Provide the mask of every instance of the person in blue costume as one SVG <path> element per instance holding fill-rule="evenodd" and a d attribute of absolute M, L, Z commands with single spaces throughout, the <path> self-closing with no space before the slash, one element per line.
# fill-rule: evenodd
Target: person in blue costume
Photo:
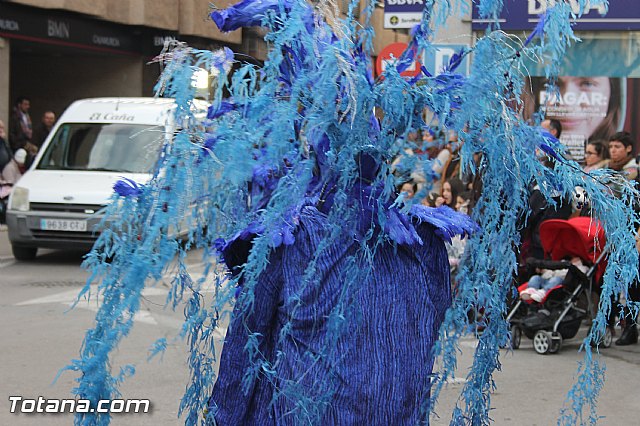
<path fill-rule="evenodd" d="M 303 393 L 306 398 L 317 399 L 311 406 L 318 411 L 308 413 L 310 424 L 355 425 L 419 424 L 426 421 L 429 413 L 423 402 L 428 401 L 433 360 L 432 348 L 445 312 L 451 302 L 447 255 L 443 241 L 432 224 L 424 223 L 415 227 L 423 244 L 401 245 L 386 244 L 378 249 L 373 259 L 368 259 L 373 265 L 371 273 L 364 281 L 349 284 L 346 300 L 340 297 L 345 281 L 344 271 L 349 270 L 349 262 L 358 251 L 361 241 L 346 233 L 325 249 L 317 259 L 318 280 L 302 289 L 306 266 L 329 231 L 326 214 L 309 205 L 302 210 L 294 245 L 279 247 L 272 255 L 255 288 L 256 305 L 241 325 L 237 319 L 231 321 L 220 362 L 220 369 L 210 402 L 218 425 L 274 425 L 299 424 L 300 414 L 297 399 L 287 398 L 288 393 Z M 261 373 L 246 384 L 242 381 L 252 364 L 244 352 L 249 332 L 259 333 L 259 351 L 274 364 L 273 378 Z M 351 306 L 354 321 L 348 323 L 327 354 L 326 345 L 331 338 L 328 319 L 341 302 Z M 284 339 L 280 338 L 283 327 L 290 322 L 291 329 Z M 237 256 L 242 247 L 227 248 Z M 328 387 L 331 395 L 322 395 Z"/>
<path fill-rule="evenodd" d="M 444 243 L 457 234 L 467 235 L 477 227 L 470 219 L 448 208 L 434 209 L 414 204 L 407 214 L 392 206 L 393 199 L 385 200 L 384 187 L 376 179 L 382 164 L 389 160 L 387 152 L 373 148 L 380 128 L 377 118 L 370 117 L 372 145 L 368 153 L 354 152 L 358 173 L 353 183 L 345 188 L 342 209 L 355 212 L 348 216 L 353 227 L 334 234 L 331 217 L 341 172 L 328 159 L 332 129 L 309 132 L 306 138 L 315 167 L 302 205 L 291 215 L 296 226 L 290 231 L 289 242 L 274 249 L 251 291 L 244 290 L 240 276 L 237 306 L 226 336 L 218 375 L 209 404 L 209 412 L 218 425 L 319 424 L 415 424 L 428 422 L 428 407 L 433 360 L 432 349 L 445 313 L 451 302 L 448 260 Z M 253 232 L 244 232 L 219 247 L 229 270 L 240 275 L 250 255 Z M 255 24 L 260 13 L 244 14 L 245 7 L 258 3 L 245 1 L 222 11 L 213 12 L 212 17 L 221 30 L 233 30 L 239 25 Z M 255 179 L 250 187 L 262 189 L 259 199 L 268 200 L 264 190 L 274 186 Z M 242 313 L 247 292 L 255 301 L 250 312 Z M 260 2 L 260 6 L 287 7 L 287 3 Z M 245 351 L 251 336 L 257 337 L 253 351 Z M 343 324 L 336 323 L 335 316 L 348 318 Z M 255 372 L 256 358 L 260 359 L 261 371 Z M 317 17 L 306 21 L 322 26 Z M 379 222 L 379 214 L 384 215 L 385 225 Z M 316 267 L 308 270 L 311 261 Z M 353 274 L 354 270 L 368 272 Z"/>
<path fill-rule="evenodd" d="M 262 68 L 246 63 L 228 48 L 207 52 L 176 44 L 161 55 L 163 73 L 156 88 L 159 95 L 176 99 L 176 134 L 164 145 L 153 180 L 144 184 L 126 180 L 118 181 L 102 234 L 86 261 L 103 299 L 93 328 L 87 332 L 80 356 L 68 369 L 80 372 L 75 394 L 92 402 L 118 397 L 118 384 L 134 370 L 126 366 L 113 375 L 110 354 L 131 330 L 144 287 L 174 270 L 167 304 L 174 309 L 184 303 L 185 322 L 180 334 L 189 346 L 190 380 L 178 410 L 187 425 L 352 424 L 426 424 L 435 411 L 438 392 L 456 373 L 457 339 L 468 330 L 468 311 L 483 308 L 483 329 L 450 423 L 483 425 L 491 423 L 493 372 L 500 368 L 500 348 L 508 345 L 507 301 L 512 293 L 519 233 L 516 221 L 526 209 L 530 183 L 535 181 L 548 202 L 556 192 L 568 197 L 577 185 L 586 189 L 595 219 L 604 225 L 610 255 L 602 294 L 621 294 L 637 274 L 637 255 L 632 257 L 634 222 L 629 201 L 637 193 L 623 184 L 621 199 L 610 199 L 601 183 L 617 177 L 606 171 L 585 175 L 577 164 L 566 159 L 558 140 L 520 117 L 524 58 L 544 58 L 551 76 L 572 39 L 570 4 L 557 1 L 523 43 L 498 29 L 502 0 L 475 1 L 481 18 L 493 22 L 473 47 L 460 49 L 441 70 L 420 67 L 420 75 L 407 79 L 400 76 L 422 52 L 433 52 L 433 27 L 444 24 L 456 2 L 426 0 L 422 22 L 412 30 L 408 49 L 376 79 L 371 72 L 374 2 L 366 3 L 355 18 L 356 0 L 350 4 L 346 18 L 335 15 L 332 3 L 297 0 L 244 0 L 226 9 L 213 11 L 211 17 L 222 32 L 255 26 L 265 27 L 269 52 Z M 461 170 L 482 179 L 482 191 L 472 212 L 472 221 L 447 207 L 431 208 L 416 204 L 430 189 L 425 187 L 410 199 L 395 190 L 401 181 L 394 173 L 394 160 L 408 152 L 407 136 L 413 129 L 429 127 L 457 132 L 465 142 L 460 153 Z M 610 297 L 605 295 L 584 346 L 585 360 L 561 423 L 575 424 L 588 406 L 592 420 L 603 371 L 590 348 L 606 325 Z M 456 235 L 469 235 L 464 264 L 460 264 L 455 298 L 451 298 L 445 242 Z M 209 110 L 196 112 L 194 71 L 204 68 L 219 76 Z M 204 277 L 192 279 L 186 260 L 189 247 L 203 247 Z M 78 413 L 76 424 L 107 424 L 108 413 Z M 408 169 L 433 170 L 429 158 L 405 158 Z M 187 228 L 189 241 L 180 245 L 169 231 Z M 552 171 L 538 162 L 537 151 L 557 161 Z M 473 51 L 469 76 L 455 71 Z M 213 252 L 221 253 L 228 273 L 213 273 L 219 266 Z M 159 339 L 151 349 L 152 356 L 164 350 L 167 339 Z M 219 339 L 226 332 L 223 350 L 219 354 Z"/>
<path fill-rule="evenodd" d="M 425 403 L 429 398 L 433 359 L 432 349 L 445 313 L 451 302 L 448 260 L 444 242 L 457 233 L 467 234 L 477 228 L 469 218 L 446 207 L 436 209 L 415 205 L 404 225 L 414 230 L 416 239 L 401 244 L 391 240 L 378 246 L 371 258 L 363 256 L 362 245 L 375 245 L 376 238 L 367 237 L 366 232 L 371 229 L 378 235 L 382 230 L 371 226 L 375 193 L 362 177 L 349 202 L 359 208 L 359 226 L 331 238 L 332 227 L 329 222 L 331 200 L 304 206 L 296 216 L 295 243 L 276 248 L 253 289 L 255 305 L 247 316 L 236 311 L 227 332 L 209 410 L 218 425 L 278 425 L 307 423 L 344 425 L 367 424 L 415 424 L 427 422 L 429 413 Z M 220 247 L 228 270 L 239 273 L 249 257 L 253 235 L 244 233 Z M 270 367 L 268 374 L 261 372 L 247 379 L 247 372 L 252 371 L 252 360 L 244 353 L 251 333 L 258 336 L 257 350 Z M 351 319 L 337 333 L 332 319 L 338 312 Z M 309 281 L 307 268 L 312 258 L 315 263 L 314 278 Z M 243 306 L 243 292 L 241 286 L 238 306 Z M 353 274 L 354 270 L 369 270 L 366 274 Z"/>

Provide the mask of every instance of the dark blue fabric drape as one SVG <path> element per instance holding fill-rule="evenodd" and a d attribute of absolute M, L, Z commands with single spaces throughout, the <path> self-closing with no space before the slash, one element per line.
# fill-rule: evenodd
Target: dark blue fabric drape
<path fill-rule="evenodd" d="M 431 350 L 451 297 L 448 260 L 443 241 L 435 233 L 435 227 L 425 223 L 415 226 L 423 245 L 382 245 L 377 248 L 371 272 L 364 281 L 350 285 L 343 273 L 351 267 L 361 243 L 347 232 L 319 255 L 316 280 L 306 287 L 302 285 L 305 270 L 329 228 L 325 215 L 312 207 L 305 207 L 301 213 L 294 245 L 280 247 L 272 253 L 268 267 L 261 275 L 256 287 L 254 309 L 249 316 L 234 316 L 228 330 L 220 362 L 219 374 L 210 402 L 218 425 L 299 425 L 304 418 L 295 404 L 299 400 L 317 401 L 321 416 L 310 420 L 312 424 L 333 425 L 414 425 L 422 420 L 423 405 L 428 397 L 432 363 Z M 247 393 L 243 392 L 242 380 L 247 370 L 256 367 L 245 349 L 249 333 L 260 333 L 260 353 L 275 366 L 275 375 L 262 371 L 252 383 Z M 352 306 L 345 329 L 338 333 L 334 343 L 329 319 L 346 302 L 346 306 Z M 295 393 L 298 398 L 286 398 L 287 393 Z M 340 298 L 344 291 L 350 292 L 346 298 Z M 275 390 L 279 393 L 271 405 Z M 227 262 L 234 257 L 224 255 Z"/>

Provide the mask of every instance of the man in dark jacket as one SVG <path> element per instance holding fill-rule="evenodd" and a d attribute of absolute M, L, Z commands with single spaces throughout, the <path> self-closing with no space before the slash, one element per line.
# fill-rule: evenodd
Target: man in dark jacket
<path fill-rule="evenodd" d="M 33 147 L 37 153 L 37 148 L 31 143 L 33 134 L 31 119 L 29 113 L 30 105 L 30 101 L 28 98 L 20 96 L 17 100 L 10 120 L 9 127 L 10 136 L 9 138 L 10 146 L 14 152 L 23 147 L 28 152 L 34 154 Z"/>
<path fill-rule="evenodd" d="M 38 147 L 38 149 L 41 147 L 51 130 L 56 121 L 56 117 L 54 111 L 46 111 L 43 115 L 41 121 L 35 128 L 33 134 L 32 143 Z"/>

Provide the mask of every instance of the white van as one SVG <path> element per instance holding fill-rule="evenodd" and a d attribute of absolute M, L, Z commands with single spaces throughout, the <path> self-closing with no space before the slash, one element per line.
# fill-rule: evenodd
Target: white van
<path fill-rule="evenodd" d="M 169 135 L 174 101 L 170 99 L 142 98 L 97 98 L 76 101 L 64 112 L 46 140 L 31 167 L 14 187 L 8 203 L 7 224 L 14 257 L 19 260 L 30 260 L 36 257 L 38 247 L 61 249 L 90 249 L 97 238 L 95 228 L 102 218 L 102 213 L 112 194 L 114 183 L 124 177 L 143 184 L 149 180 L 164 141 Z"/>

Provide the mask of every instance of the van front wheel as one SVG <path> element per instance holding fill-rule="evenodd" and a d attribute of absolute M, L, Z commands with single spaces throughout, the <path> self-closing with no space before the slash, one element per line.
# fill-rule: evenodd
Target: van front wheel
<path fill-rule="evenodd" d="M 35 259 L 37 251 L 37 248 L 33 247 L 23 247 L 12 245 L 12 251 L 15 258 L 20 261 L 30 261 Z"/>

